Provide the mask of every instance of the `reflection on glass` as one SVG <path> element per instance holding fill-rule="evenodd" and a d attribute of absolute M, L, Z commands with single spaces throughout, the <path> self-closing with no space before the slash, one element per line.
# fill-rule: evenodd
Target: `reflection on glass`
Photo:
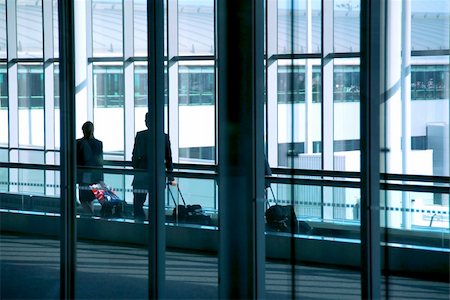
<path fill-rule="evenodd" d="M 411 1 L 411 50 L 435 50 L 450 49 L 450 18 L 449 20 L 450 4 L 448 0 L 433 0 L 431 6 L 429 1 L 419 0 Z"/>
<path fill-rule="evenodd" d="M 6 58 L 7 54 L 6 32 L 6 9 L 5 0 L 0 0 L 0 57 L 2 58 Z"/>
<path fill-rule="evenodd" d="M 360 48 L 360 0 L 334 0 L 334 52 L 343 52 L 347 53 L 352 52 L 359 52 Z"/>
<path fill-rule="evenodd" d="M 178 85 L 179 101 L 180 105 L 214 105 L 214 71 L 212 66 L 180 66 L 179 69 L 179 87 Z"/>
<path fill-rule="evenodd" d="M 30 146 L 44 146 L 44 93 L 43 68 L 41 64 L 27 65 L 23 64 L 18 66 L 18 96 L 19 118 L 19 145 Z"/>
<path fill-rule="evenodd" d="M 42 1 L 16 0 L 17 10 L 17 54 L 19 58 L 42 58 L 43 54 L 43 35 L 42 12 Z"/>
<path fill-rule="evenodd" d="M 187 0 L 179 0 L 178 3 L 178 54 L 181 55 L 210 55 L 214 54 L 214 1 L 205 0 L 198 3 Z"/>
<path fill-rule="evenodd" d="M 214 82 L 215 80 L 212 62 L 208 62 L 208 65 L 180 65 L 178 78 L 179 120 L 179 152 L 180 162 L 213 163 L 215 158 L 215 109 Z"/>
<path fill-rule="evenodd" d="M 134 16 L 133 14 L 134 22 L 134 56 L 147 56 L 147 0 L 134 0 Z"/>
<path fill-rule="evenodd" d="M 58 19 L 59 21 L 58 14 L 58 0 L 53 0 L 53 32 L 54 40 L 53 38 L 54 53 L 54 57 L 59 57 L 59 34 Z"/>
<path fill-rule="evenodd" d="M 123 67 L 120 65 L 94 65 L 93 72 L 94 90 L 94 123 L 95 129 L 94 134 L 99 140 L 103 141 L 103 151 L 121 154 L 124 150 L 124 88 Z"/>
<path fill-rule="evenodd" d="M 99 0 L 94 0 L 92 1 L 93 43 L 93 52 L 94 56 L 104 57 L 107 56 L 123 56 L 123 19 L 122 14 L 123 12 L 122 3 L 118 1 L 107 2 Z"/>
<path fill-rule="evenodd" d="M 277 14 L 278 20 L 278 54 L 299 53 L 320 53 L 321 49 L 321 0 L 312 0 L 309 8 L 307 5 L 307 1 L 292 0 L 283 0 L 278 2 L 278 10 Z M 310 20 L 308 17 L 308 11 L 310 11 Z M 310 41 L 308 40 L 308 36 L 310 36 Z"/>

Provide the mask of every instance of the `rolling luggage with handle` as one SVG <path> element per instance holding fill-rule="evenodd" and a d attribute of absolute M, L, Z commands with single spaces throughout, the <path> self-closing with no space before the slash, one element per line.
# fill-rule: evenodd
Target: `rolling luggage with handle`
<path fill-rule="evenodd" d="M 177 205 L 175 198 L 169 186 L 168 185 L 168 190 L 171 197 L 175 206 L 173 210 L 172 215 L 173 221 L 177 222 L 176 221 L 184 223 L 203 225 L 207 225 L 209 226 L 213 225 L 211 217 L 204 212 L 200 204 L 187 205 L 178 185 L 177 188 L 178 192 L 184 204 Z"/>
<path fill-rule="evenodd" d="M 269 231 L 296 233 L 307 234 L 311 233 L 312 229 L 310 225 L 306 222 L 302 221 L 298 221 L 295 212 L 293 205 L 279 205 L 277 204 L 270 206 L 268 199 L 266 200 L 267 208 L 265 213 L 267 228 L 268 232 Z M 277 201 L 271 186 L 269 187 L 276 203 Z"/>

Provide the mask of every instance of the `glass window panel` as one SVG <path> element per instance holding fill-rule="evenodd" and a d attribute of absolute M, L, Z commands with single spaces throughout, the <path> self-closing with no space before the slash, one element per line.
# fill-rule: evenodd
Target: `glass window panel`
<path fill-rule="evenodd" d="M 315 60 L 279 60 L 278 65 L 277 84 L 278 88 L 277 92 L 278 98 L 278 165 L 284 167 L 291 167 L 305 169 L 320 169 L 321 167 L 321 127 L 321 81 L 320 60 Z M 305 126 L 307 113 L 309 116 L 309 125 Z M 307 107 L 305 101 L 311 104 Z M 305 144 L 308 139 L 309 145 Z"/>
<path fill-rule="evenodd" d="M 195 2 L 187 0 L 178 0 L 178 55 L 214 55 L 214 1 L 210 0 L 204 0 Z"/>
<path fill-rule="evenodd" d="M 8 119 L 9 119 L 8 114 L 8 90 L 7 73 L 6 64 L 0 64 L 0 128 L 3 128 L 0 131 L 0 145 L 8 145 L 9 128 Z"/>
<path fill-rule="evenodd" d="M 212 61 L 197 65 L 192 62 L 179 66 L 178 84 L 179 106 L 179 149 L 189 149 L 189 151 L 184 150 L 180 151 L 180 162 L 189 162 L 214 163 L 214 157 L 212 154 L 216 150 L 210 150 L 215 148 L 215 83 L 214 70 Z"/>
<path fill-rule="evenodd" d="M 214 71 L 212 66 L 179 66 L 179 76 L 178 80 L 179 84 L 179 104 L 194 105 L 210 105 L 214 104 Z"/>
<path fill-rule="evenodd" d="M 333 91 L 334 103 L 333 107 L 334 111 L 334 170 L 339 171 L 360 171 L 360 90 L 359 59 L 334 59 L 334 74 Z"/>
<path fill-rule="evenodd" d="M 360 46 L 360 0 L 336 0 L 334 3 L 334 52 L 359 52 Z"/>
<path fill-rule="evenodd" d="M 388 148 L 389 152 L 385 153 L 384 168 L 385 172 L 411 174 L 448 176 L 450 168 L 449 162 L 450 144 L 448 129 L 450 120 L 449 97 L 449 56 L 412 56 L 410 73 L 401 73 L 402 56 L 391 50 L 389 58 L 392 63 L 387 66 L 387 87 L 397 86 L 400 88 L 390 93 L 385 105 L 386 114 L 382 121 L 385 131 L 390 133 L 382 137 L 382 147 Z M 401 45 L 392 45 L 393 48 L 397 47 L 401 50 Z M 407 119 L 406 123 L 402 122 L 403 117 Z M 404 136 L 408 143 L 404 142 Z"/>
<path fill-rule="evenodd" d="M 55 57 L 59 57 L 59 37 L 58 18 L 58 0 L 53 0 L 53 30 L 54 42 L 53 40 L 54 46 L 54 55 Z"/>
<path fill-rule="evenodd" d="M 17 49 L 19 58 L 43 58 L 43 35 L 42 12 L 42 1 L 17 0 Z"/>
<path fill-rule="evenodd" d="M 307 10 L 306 1 L 294 0 L 295 1 L 283 0 L 278 2 L 278 9 L 277 13 L 278 21 L 278 54 L 299 53 L 320 53 L 321 49 L 321 0 L 311 0 L 311 20 L 309 21 L 307 17 Z M 309 22 L 311 33 L 311 43 L 308 43 L 307 39 L 308 35 L 308 24 Z"/>
<path fill-rule="evenodd" d="M 22 64 L 18 66 L 18 89 L 19 123 L 19 145 L 26 146 L 44 146 L 44 93 L 43 70 L 42 64 L 36 64 L 30 65 Z"/>
<path fill-rule="evenodd" d="M 60 148 L 60 83 L 59 74 L 60 76 L 59 69 L 59 63 L 55 63 L 54 66 L 54 98 L 55 104 L 54 102 L 55 110 L 54 114 L 55 122 L 55 148 L 58 149 Z"/>
<path fill-rule="evenodd" d="M 400 239 L 402 234 L 407 236 L 403 237 L 403 242 L 412 245 L 441 247 L 445 244 L 442 233 L 448 231 L 449 225 L 449 195 L 447 194 L 416 192 L 396 191 L 382 191 L 382 199 L 381 222 L 382 226 L 393 229 L 397 229 L 399 235 L 392 234 L 390 238 L 390 242 L 400 242 L 400 240 L 394 240 L 395 238 Z M 405 231 L 416 231 L 423 236 L 418 239 L 410 235 L 406 235 Z"/>
<path fill-rule="evenodd" d="M 134 50 L 135 56 L 147 56 L 147 0 L 135 0 L 134 3 Z"/>
<path fill-rule="evenodd" d="M 135 90 L 135 96 L 134 100 L 135 104 L 135 132 L 147 129 L 144 122 L 145 118 L 145 115 L 148 110 L 148 77 L 147 72 L 148 72 L 146 63 L 139 62 L 135 64 L 134 84 Z M 164 126 L 166 133 L 168 129 L 168 80 L 167 69 L 165 65 L 164 74 L 165 78 L 164 85 L 165 112 Z"/>
<path fill-rule="evenodd" d="M 108 152 L 113 153 L 123 153 L 124 149 L 124 87 L 123 68 L 121 64 L 111 65 L 103 65 L 95 64 L 93 69 L 94 99 L 94 123 L 95 129 L 94 133 L 96 138 L 103 141 L 103 149 L 104 153 Z"/>
<path fill-rule="evenodd" d="M 449 1 L 445 0 L 433 0 L 431 6 L 429 1 L 420 0 L 416 0 L 411 2 L 411 50 L 435 50 L 450 49 L 450 21 L 449 17 L 450 5 Z"/>
<path fill-rule="evenodd" d="M 145 115 L 148 110 L 148 77 L 147 64 L 140 63 L 135 65 L 135 117 L 135 133 L 142 130 L 146 130 L 144 119 L 145 121 Z"/>
<path fill-rule="evenodd" d="M 123 10 L 121 1 L 113 1 L 107 2 L 99 0 L 92 0 L 92 8 L 93 52 L 94 56 L 98 57 L 113 56 L 123 56 Z"/>
<path fill-rule="evenodd" d="M 0 57 L 2 58 L 6 58 L 7 54 L 6 32 L 6 7 L 5 0 L 0 0 Z"/>
<path fill-rule="evenodd" d="M 3 192 L 8 192 L 9 182 L 9 178 L 8 169 L 6 168 L 0 168 L 0 191 Z M 8 153 L 9 153 L 8 149 L 4 148 L 0 148 L 0 162 L 7 162 L 9 161 L 9 157 Z"/>

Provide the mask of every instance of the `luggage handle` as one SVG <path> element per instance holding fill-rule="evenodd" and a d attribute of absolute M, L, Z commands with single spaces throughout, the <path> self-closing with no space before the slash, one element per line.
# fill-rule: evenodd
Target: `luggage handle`
<path fill-rule="evenodd" d="M 177 205 L 173 194 L 170 188 L 170 184 L 167 184 L 169 193 L 174 203 L 175 207 L 177 207 Z M 177 184 L 177 189 L 179 194 L 180 194 L 183 204 L 186 206 L 186 203 L 184 198 L 178 185 Z"/>
<path fill-rule="evenodd" d="M 273 198 L 275 202 L 276 203 L 277 203 L 277 199 L 276 199 L 275 195 L 271 186 L 269 186 L 269 188 L 273 197 Z M 268 197 L 267 196 L 266 203 L 266 209 L 267 209 L 272 206 L 270 205 Z"/>

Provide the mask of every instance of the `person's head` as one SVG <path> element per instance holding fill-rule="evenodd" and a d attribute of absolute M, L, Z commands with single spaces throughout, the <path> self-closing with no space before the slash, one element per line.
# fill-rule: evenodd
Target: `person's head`
<path fill-rule="evenodd" d="M 150 116 L 148 112 L 145 114 L 145 123 L 148 129 L 149 127 L 150 129 Z"/>
<path fill-rule="evenodd" d="M 93 137 L 94 127 L 93 123 L 89 121 L 88 121 L 84 123 L 82 127 L 83 134 L 85 138 L 89 138 Z"/>

